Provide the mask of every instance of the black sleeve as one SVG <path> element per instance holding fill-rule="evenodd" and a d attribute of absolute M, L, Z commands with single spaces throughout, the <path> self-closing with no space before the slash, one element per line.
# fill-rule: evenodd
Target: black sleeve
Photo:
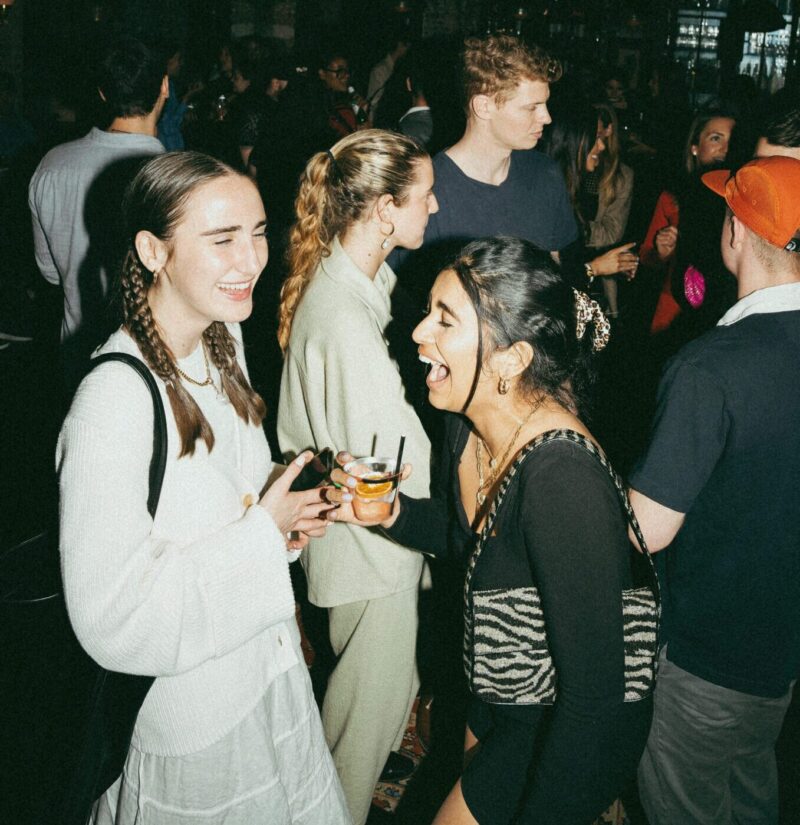
<path fill-rule="evenodd" d="M 730 424 L 723 388 L 712 374 L 678 356 L 666 369 L 659 388 L 657 409 L 649 447 L 645 456 L 631 476 L 631 487 L 653 500 L 677 512 L 688 513 L 700 492 L 705 486 L 724 450 Z"/>
<path fill-rule="evenodd" d="M 548 642 L 558 678 L 557 700 L 536 756 L 521 822 L 551 822 L 556 795 L 571 795 L 570 783 L 593 784 L 614 735 L 614 717 L 624 698 L 624 655 L 621 593 L 629 581 L 629 548 L 624 517 L 616 489 L 596 459 L 574 444 L 546 445 L 530 466 L 526 466 L 521 481 L 523 535 L 528 557 L 541 597 Z"/>
<path fill-rule="evenodd" d="M 398 543 L 411 549 L 423 551 L 438 558 L 446 555 L 448 551 L 448 513 L 446 500 L 441 498 L 415 499 L 408 497 L 401 493 L 401 512 L 392 527 L 384 531 L 387 536 Z"/>
<path fill-rule="evenodd" d="M 409 548 L 424 551 L 438 558 L 449 556 L 458 551 L 450 540 L 451 514 L 449 505 L 452 473 L 457 472 L 457 465 L 454 459 L 454 448 L 462 425 L 460 416 L 447 415 L 445 419 L 443 444 L 435 463 L 431 486 L 432 497 L 428 499 L 413 499 L 401 493 L 401 512 L 392 527 L 384 531 L 389 538 Z"/>
<path fill-rule="evenodd" d="M 580 291 L 587 291 L 589 285 L 585 267 L 585 263 L 593 258 L 592 253 L 586 248 L 582 235 L 559 252 L 561 271 L 569 284 Z"/>

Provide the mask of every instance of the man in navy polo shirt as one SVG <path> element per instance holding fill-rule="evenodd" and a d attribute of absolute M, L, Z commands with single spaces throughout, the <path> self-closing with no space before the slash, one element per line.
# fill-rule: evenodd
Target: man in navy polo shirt
<path fill-rule="evenodd" d="M 651 825 L 778 822 L 777 781 L 774 748 L 800 666 L 800 258 L 800 161 L 785 156 L 752 160 L 735 174 L 719 170 L 703 175 L 704 184 L 726 199 L 728 209 L 721 240 L 723 260 L 737 279 L 739 300 L 710 332 L 683 348 L 668 366 L 662 380 L 650 449 L 631 478 L 631 500 L 651 551 L 668 550 L 660 560 L 663 597 L 663 640 L 652 730 L 639 772 L 640 793 Z"/>

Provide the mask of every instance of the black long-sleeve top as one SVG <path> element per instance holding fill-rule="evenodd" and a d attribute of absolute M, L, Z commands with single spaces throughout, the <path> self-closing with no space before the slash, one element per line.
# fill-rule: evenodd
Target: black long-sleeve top
<path fill-rule="evenodd" d="M 596 814 L 595 807 L 626 778 L 634 772 L 646 738 L 651 709 L 649 700 L 625 704 L 622 608 L 622 590 L 632 587 L 631 558 L 624 512 L 609 474 L 592 455 L 575 443 L 556 441 L 539 447 L 531 453 L 513 479 L 489 539 L 474 569 L 472 590 L 537 586 L 541 597 L 548 643 L 558 678 L 557 699 L 552 707 L 526 705 L 509 709 L 518 719 L 521 711 L 542 737 L 519 821 L 569 823 Z M 421 501 L 402 497 L 401 513 L 388 534 L 402 545 L 427 551 L 439 557 L 458 556 L 466 562 L 475 540 L 461 503 L 458 467 L 470 432 L 464 418 L 449 414 L 436 484 L 437 497 Z"/>

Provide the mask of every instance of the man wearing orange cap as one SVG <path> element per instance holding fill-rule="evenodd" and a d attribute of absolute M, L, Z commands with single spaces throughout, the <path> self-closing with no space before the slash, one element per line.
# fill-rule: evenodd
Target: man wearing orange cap
<path fill-rule="evenodd" d="M 651 444 L 631 479 L 631 500 L 651 551 L 669 550 L 658 558 L 663 598 L 662 643 L 652 729 L 639 771 L 640 792 L 650 825 L 749 823 L 778 823 L 778 798 L 774 748 L 800 667 L 800 268 L 800 159 L 770 156 L 750 161 L 734 175 L 722 170 L 704 174 L 703 183 L 726 200 L 728 210 L 721 237 L 722 259 L 738 281 L 738 301 L 710 332 L 681 349 L 663 375 Z"/>

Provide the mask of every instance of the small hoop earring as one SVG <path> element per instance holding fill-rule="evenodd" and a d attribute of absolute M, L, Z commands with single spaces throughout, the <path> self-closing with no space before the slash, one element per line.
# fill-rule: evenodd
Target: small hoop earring
<path fill-rule="evenodd" d="M 391 228 L 389 232 L 384 238 L 381 244 L 381 249 L 386 250 L 390 243 L 390 237 L 394 234 L 395 228 L 394 224 L 390 224 Z"/>
<path fill-rule="evenodd" d="M 504 395 L 508 393 L 510 385 L 510 382 L 505 378 L 501 378 L 498 383 L 498 391 L 500 395 Z"/>

